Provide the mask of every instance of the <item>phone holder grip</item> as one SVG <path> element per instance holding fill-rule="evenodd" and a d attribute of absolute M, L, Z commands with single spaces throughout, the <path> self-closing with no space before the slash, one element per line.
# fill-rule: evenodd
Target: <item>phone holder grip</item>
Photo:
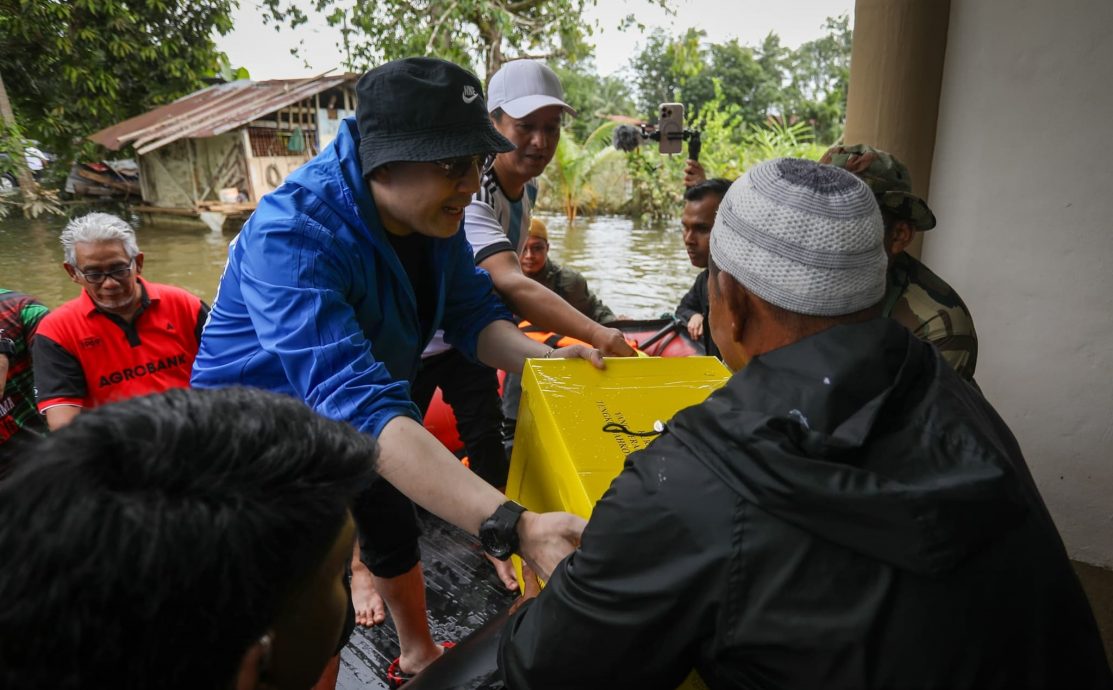
<path fill-rule="evenodd" d="M 688 134 L 688 159 L 698 162 L 702 144 L 701 133 L 697 130 L 689 130 L 685 133 Z"/>

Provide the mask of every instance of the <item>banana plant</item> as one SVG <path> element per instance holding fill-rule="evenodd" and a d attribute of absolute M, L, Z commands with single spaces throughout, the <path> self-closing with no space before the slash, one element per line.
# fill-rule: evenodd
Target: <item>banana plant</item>
<path fill-rule="evenodd" d="M 543 177 L 550 192 L 558 197 L 569 223 L 574 222 L 580 210 L 591 206 L 595 200 L 596 193 L 592 184 L 603 163 L 619 153 L 610 144 L 612 131 L 617 126 L 617 122 L 606 122 L 589 134 L 583 142 L 577 142 L 570 130 L 563 130 L 553 160 L 547 168 Z"/>

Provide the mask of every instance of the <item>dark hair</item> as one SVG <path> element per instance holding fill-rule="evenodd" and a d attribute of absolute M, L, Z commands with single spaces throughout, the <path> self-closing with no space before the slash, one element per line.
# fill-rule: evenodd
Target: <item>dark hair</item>
<path fill-rule="evenodd" d="M 279 606 L 318 570 L 344 524 L 348 503 L 374 479 L 376 441 L 344 424 L 319 417 L 299 401 L 263 391 L 244 389 L 177 390 L 94 409 L 39 444 L 0 487 L 0 688 L 167 688 L 197 690 L 227 688 L 235 677 L 242 655 L 273 623 Z"/>
<path fill-rule="evenodd" d="M 697 184 L 685 190 L 683 197 L 685 201 L 699 201 L 710 194 L 714 194 L 721 200 L 733 182 L 724 178 L 711 178 Z"/>

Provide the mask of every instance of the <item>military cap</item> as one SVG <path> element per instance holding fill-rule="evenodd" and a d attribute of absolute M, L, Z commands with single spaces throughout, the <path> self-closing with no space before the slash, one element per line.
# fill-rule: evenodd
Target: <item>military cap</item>
<path fill-rule="evenodd" d="M 546 224 L 538 218 L 534 217 L 532 218 L 528 233 L 530 237 L 537 237 L 548 241 L 547 230 Z"/>
<path fill-rule="evenodd" d="M 911 192 L 911 180 L 907 167 L 890 153 L 862 144 L 857 145 L 831 147 L 818 162 L 842 168 L 856 175 L 870 187 L 882 209 L 912 223 L 918 230 L 925 231 L 935 227 L 936 219 L 925 201 Z"/>

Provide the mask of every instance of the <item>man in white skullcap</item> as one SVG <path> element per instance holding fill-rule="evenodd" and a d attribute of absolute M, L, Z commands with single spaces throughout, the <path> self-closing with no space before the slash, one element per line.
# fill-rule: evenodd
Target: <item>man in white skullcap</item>
<path fill-rule="evenodd" d="M 868 185 L 843 169 L 804 160 L 781 159 L 757 165 L 729 188 L 711 234 L 709 286 L 712 334 L 734 376 L 705 402 L 677 413 L 653 444 L 629 456 L 624 469 L 594 509 L 580 547 L 557 567 L 542 594 L 523 605 L 502 630 L 498 663 L 508 688 L 610 687 L 675 688 L 694 667 L 710 688 L 1109 687 L 1112 681 L 1092 613 L 1012 434 L 977 390 L 959 377 L 936 351 L 880 312 L 887 267 L 881 215 Z"/>

